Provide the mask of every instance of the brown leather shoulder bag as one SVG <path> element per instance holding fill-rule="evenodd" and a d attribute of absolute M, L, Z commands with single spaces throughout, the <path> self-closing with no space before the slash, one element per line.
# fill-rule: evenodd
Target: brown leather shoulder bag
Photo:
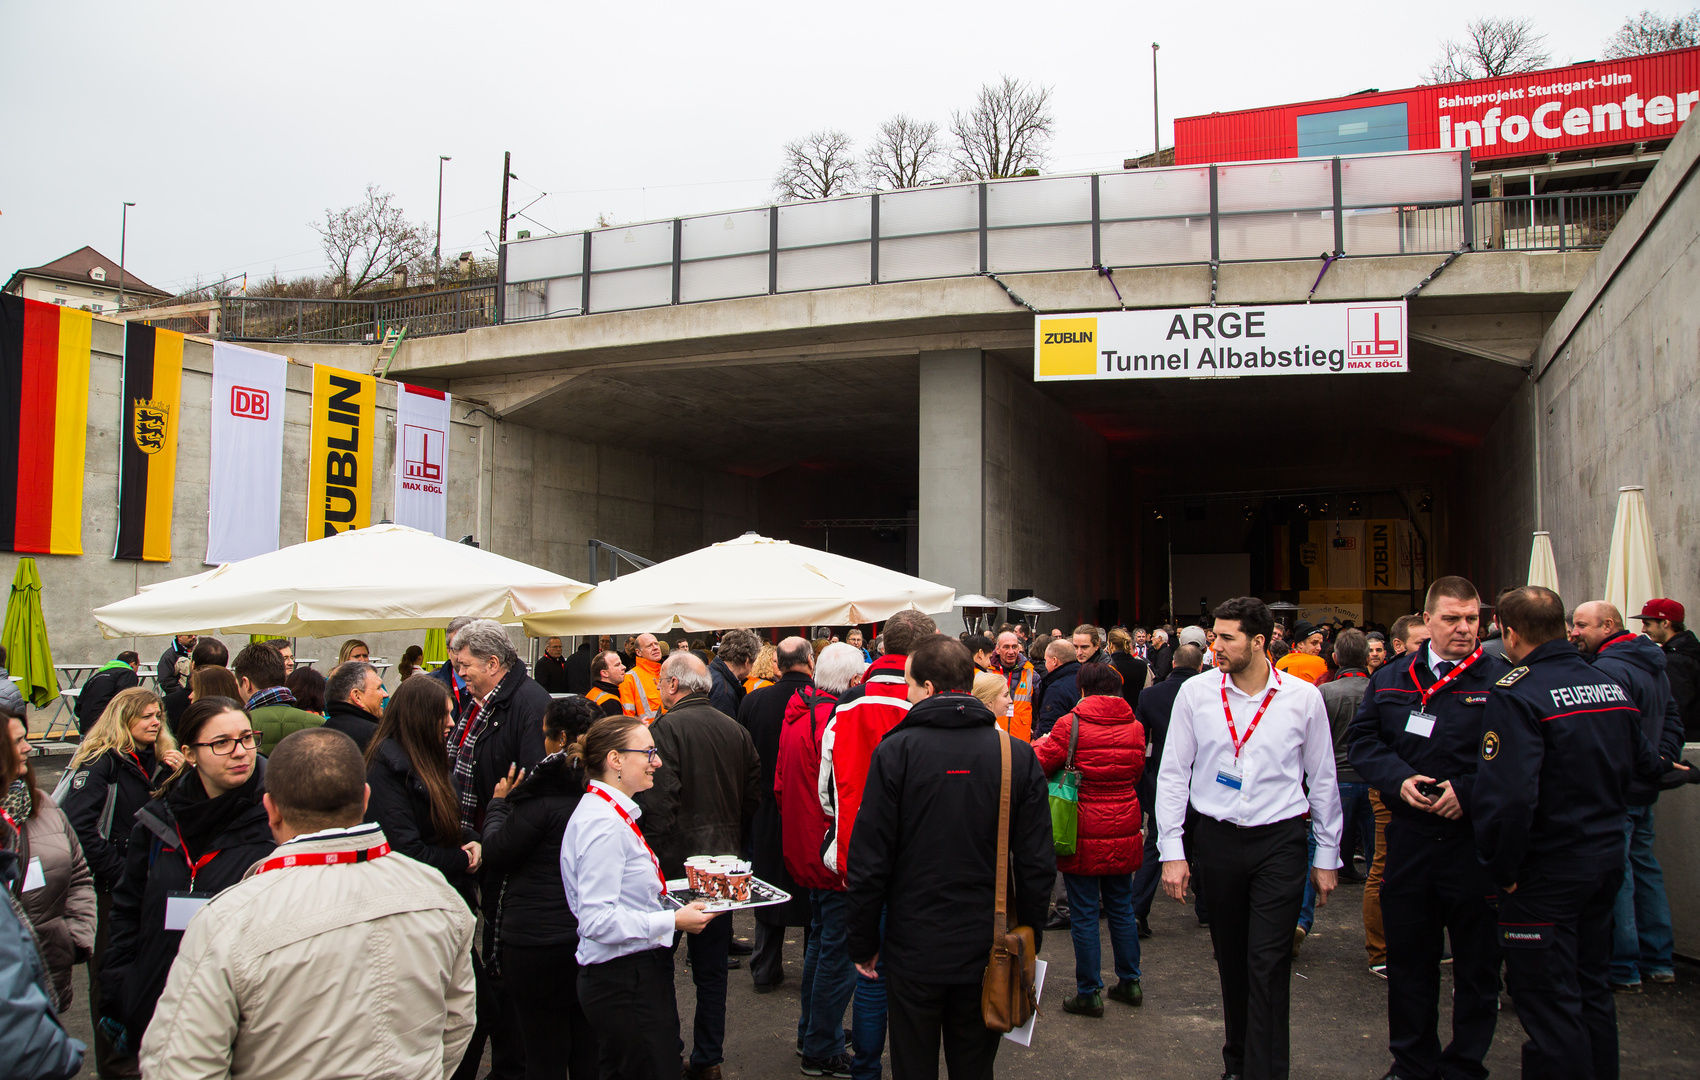
<path fill-rule="evenodd" d="M 1011 779 L 1011 745 L 1008 733 L 997 727 L 1000 744 L 1002 774 L 997 844 L 995 900 L 992 947 L 982 986 L 982 1013 L 987 1029 L 1006 1033 L 1023 1025 L 1036 1009 L 1035 981 L 1036 957 L 1034 931 L 1028 926 L 1011 926 L 1009 882 Z"/>

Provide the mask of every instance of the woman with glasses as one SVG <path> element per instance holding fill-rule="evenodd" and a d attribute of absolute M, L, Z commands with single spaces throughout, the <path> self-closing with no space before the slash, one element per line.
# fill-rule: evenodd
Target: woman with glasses
<path fill-rule="evenodd" d="M 462 825 L 458 797 L 449 772 L 445 739 L 454 722 L 450 693 L 439 680 L 406 680 L 391 697 L 365 754 L 370 792 L 366 820 L 380 824 L 393 850 L 438 869 L 476 911 L 475 874 L 481 864 L 481 846 L 477 833 Z"/>
<path fill-rule="evenodd" d="M 121 878 L 135 814 L 151 799 L 153 790 L 183 761 L 172 733 L 165 726 L 161 697 L 146 688 L 134 687 L 117 692 L 80 743 L 53 794 L 76 832 L 94 881 L 97 916 L 94 949 L 88 965 L 91 1016 L 98 1026 L 101 1014 L 100 977 L 110 942 L 112 896 Z M 97 1026 L 95 1031 L 95 1062 L 101 1078 L 135 1073 L 134 1043 L 127 1054 L 120 1054 Z"/>
<path fill-rule="evenodd" d="M 560 866 L 567 902 L 578 919 L 578 994 L 581 1007 L 598 1034 L 601 1080 L 675 1080 L 682 1071 L 672 946 L 676 932 L 699 933 L 713 918 L 699 901 L 679 908 L 665 898 L 667 888 L 657 860 L 637 825 L 642 812 L 632 796 L 653 786 L 655 773 L 662 764 L 646 724 L 635 718 L 622 716 L 601 719 L 567 749 L 568 759 L 582 763 L 588 778 L 586 791 L 572 815 L 561 843 Z"/>
<path fill-rule="evenodd" d="M 190 917 L 218 892 L 240 881 L 251 866 L 274 850 L 275 843 L 261 799 L 264 767 L 250 718 L 237 700 L 218 696 L 199 699 L 184 712 L 179 728 L 183 761 L 137 814 L 127 848 L 123 875 L 112 897 L 110 943 L 101 975 L 101 1028 L 125 1053 L 134 1054 L 150 1022 Z"/>

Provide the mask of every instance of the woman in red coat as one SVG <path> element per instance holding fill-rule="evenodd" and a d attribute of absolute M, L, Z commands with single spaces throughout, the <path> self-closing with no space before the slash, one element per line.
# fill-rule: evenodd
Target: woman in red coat
<path fill-rule="evenodd" d="M 1074 766 L 1081 774 L 1078 796 L 1078 837 L 1075 854 L 1057 857 L 1067 891 L 1076 964 L 1077 995 L 1064 1001 L 1065 1012 L 1102 1017 L 1104 986 L 1101 976 L 1101 944 L 1098 916 L 1100 899 L 1108 917 L 1117 982 L 1107 996 L 1132 1006 L 1143 1004 L 1139 969 L 1140 949 L 1133 903 L 1132 875 L 1143 863 L 1142 811 L 1135 789 L 1145 767 L 1145 733 L 1122 694 L 1122 677 L 1109 664 L 1089 663 L 1082 666 L 1077 679 L 1082 698 L 1074 709 L 1032 746 L 1044 771 L 1052 778 L 1066 766 L 1072 730 L 1079 724 Z"/>

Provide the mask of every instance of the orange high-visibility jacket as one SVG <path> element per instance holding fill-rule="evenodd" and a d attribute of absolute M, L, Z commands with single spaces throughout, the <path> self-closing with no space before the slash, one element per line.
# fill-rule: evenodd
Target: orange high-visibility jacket
<path fill-rule="evenodd" d="M 658 683 L 660 666 L 658 662 L 639 657 L 622 682 L 620 688 L 620 697 L 624 714 L 644 720 L 646 724 L 651 723 L 666 711 L 661 702 Z"/>

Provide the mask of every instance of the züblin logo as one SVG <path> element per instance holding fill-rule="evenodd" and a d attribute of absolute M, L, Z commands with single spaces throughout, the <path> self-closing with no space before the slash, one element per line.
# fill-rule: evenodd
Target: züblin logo
<path fill-rule="evenodd" d="M 1098 321 L 1096 317 L 1076 318 L 1042 318 L 1039 323 L 1038 367 L 1040 376 L 1095 375 L 1097 356 L 1095 350 Z"/>

